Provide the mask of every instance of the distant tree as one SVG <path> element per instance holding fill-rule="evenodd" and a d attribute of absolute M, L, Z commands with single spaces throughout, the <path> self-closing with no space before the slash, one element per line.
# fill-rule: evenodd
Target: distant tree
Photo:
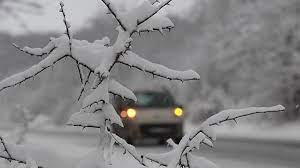
<path fill-rule="evenodd" d="M 213 47 L 201 50 L 205 53 L 213 52 L 214 55 L 210 55 L 208 62 L 207 70 L 200 69 L 202 73 L 201 85 L 194 83 L 192 87 L 199 88 L 200 92 L 196 97 L 206 98 L 218 88 L 224 92 L 222 101 L 226 108 L 233 106 L 240 107 L 246 104 L 251 106 L 256 105 L 283 103 L 288 111 L 280 118 L 291 120 L 296 120 L 299 116 L 299 111 L 295 107 L 300 103 L 297 95 L 299 88 L 299 38 L 300 31 L 299 10 L 299 1 L 295 0 L 285 0 L 287 1 L 274 0 L 271 4 L 266 0 L 255 1 L 233 0 L 227 0 L 223 1 L 213 0 L 208 2 L 205 10 L 208 14 L 203 16 L 202 20 L 207 21 L 202 24 L 205 29 L 204 35 L 198 39 Z M 194 89 L 190 91 L 194 93 Z"/>

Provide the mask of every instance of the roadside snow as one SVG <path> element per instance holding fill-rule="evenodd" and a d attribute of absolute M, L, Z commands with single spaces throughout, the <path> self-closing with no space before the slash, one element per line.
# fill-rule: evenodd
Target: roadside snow
<path fill-rule="evenodd" d="M 297 122 L 289 123 L 278 125 L 263 125 L 255 123 L 248 123 L 240 122 L 236 125 L 237 124 L 226 124 L 216 127 L 216 129 L 215 130 L 218 138 L 235 139 L 246 139 L 261 140 L 276 141 L 280 141 L 298 143 L 300 144 L 300 132 L 299 134 L 300 127 L 300 123 L 298 120 Z M 194 125 L 190 123 L 186 123 L 184 128 L 186 132 L 188 132 L 193 130 L 197 128 L 197 125 Z"/>

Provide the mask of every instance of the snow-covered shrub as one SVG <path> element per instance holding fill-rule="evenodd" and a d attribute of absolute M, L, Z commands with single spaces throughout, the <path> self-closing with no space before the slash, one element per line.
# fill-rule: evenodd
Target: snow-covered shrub
<path fill-rule="evenodd" d="M 119 32 L 116 40 L 113 44 L 108 37 L 92 42 L 74 39 L 70 30 L 71 25 L 67 20 L 66 14 L 64 10 L 64 4 L 60 2 L 60 11 L 63 16 L 63 21 L 66 29 L 66 33 L 56 38 L 51 38 L 50 42 L 43 48 L 34 48 L 26 47 L 22 48 L 15 44 L 13 45 L 21 51 L 36 57 L 41 57 L 48 56 L 39 63 L 24 71 L 7 78 L 0 82 L 0 91 L 12 87 L 19 85 L 47 70 L 52 68 L 61 60 L 67 58 L 75 62 L 82 85 L 78 100 L 81 98 L 91 77 L 95 78 L 88 95 L 83 100 L 82 107 L 80 111 L 72 115 L 66 125 L 87 128 L 94 128 L 100 130 L 100 136 L 99 140 L 100 144 L 99 151 L 102 155 L 97 158 L 101 163 L 100 167 L 106 167 L 106 165 L 111 164 L 111 158 L 113 154 L 113 147 L 116 143 L 122 148 L 143 166 L 150 167 L 157 165 L 170 168 L 181 167 L 188 167 L 192 168 L 201 167 L 216 167 L 213 163 L 205 159 L 192 155 L 191 152 L 199 148 L 202 144 L 207 145 L 212 147 L 216 137 L 213 127 L 227 121 L 235 121 L 239 118 L 258 113 L 277 112 L 283 111 L 284 107 L 280 106 L 268 107 L 255 107 L 237 110 L 225 110 L 209 118 L 196 130 L 184 136 L 177 145 L 171 140 L 167 140 L 168 144 L 172 146 L 173 150 L 165 154 L 153 155 L 155 154 L 139 154 L 134 147 L 112 132 L 112 124 L 123 126 L 122 120 L 112 105 L 109 100 L 110 94 L 134 101 L 138 101 L 133 92 L 111 77 L 110 73 L 116 64 L 122 64 L 150 74 L 154 77 L 164 78 L 168 80 L 175 80 L 183 82 L 194 80 L 199 80 L 200 76 L 194 70 L 180 71 L 172 70 L 162 65 L 151 62 L 141 57 L 132 51 L 132 41 L 136 38 L 136 34 L 140 34 L 144 32 L 149 32 L 158 31 L 163 34 L 165 30 L 171 30 L 175 26 L 167 16 L 159 11 L 167 5 L 173 0 L 156 1 L 152 1 L 145 0 L 137 4 L 133 9 L 126 11 L 120 11 L 111 0 L 102 0 L 108 9 L 110 13 L 120 25 L 115 29 Z M 28 165 L 32 168 L 38 167 L 31 160 L 26 158 L 24 154 L 27 149 L 29 154 L 32 154 L 32 149 L 18 145 L 5 143 L 2 138 L 0 149 L 0 157 L 10 162 L 15 161 Z M 29 155 L 31 159 L 32 157 L 40 167 L 47 167 L 47 164 Z M 83 69 L 87 69 L 88 73 L 85 75 Z M 82 161 L 83 167 L 88 168 Z"/>

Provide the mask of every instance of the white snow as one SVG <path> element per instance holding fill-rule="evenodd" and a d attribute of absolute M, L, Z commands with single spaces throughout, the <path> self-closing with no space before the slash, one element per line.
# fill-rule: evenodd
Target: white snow
<path fill-rule="evenodd" d="M 124 56 L 119 59 L 119 62 L 129 66 L 132 67 L 139 69 L 139 70 L 154 74 L 154 76 L 157 76 L 169 79 L 185 81 L 186 80 L 193 80 L 200 79 L 200 76 L 196 72 L 192 70 L 182 71 L 178 71 L 170 69 L 164 66 L 159 64 L 153 63 L 145 59 L 130 51 L 128 51 Z"/>
<path fill-rule="evenodd" d="M 74 125 L 82 125 L 83 127 L 86 126 L 103 127 L 104 127 L 105 120 L 104 113 L 96 113 L 82 112 L 78 112 L 74 114 L 70 117 L 70 118 L 67 124 Z"/>
<path fill-rule="evenodd" d="M 109 92 L 115 95 L 117 95 L 123 98 L 129 99 L 135 101 L 136 103 L 137 99 L 133 92 L 129 89 L 122 85 L 118 82 L 115 80 L 111 79 L 109 82 L 109 89 L 108 87 Z"/>
<path fill-rule="evenodd" d="M 108 103 L 109 99 L 108 86 L 108 79 L 105 79 L 101 85 L 100 85 L 87 96 L 86 97 L 83 101 L 83 106 L 82 104 L 83 110 L 89 109 L 93 105 Z"/>

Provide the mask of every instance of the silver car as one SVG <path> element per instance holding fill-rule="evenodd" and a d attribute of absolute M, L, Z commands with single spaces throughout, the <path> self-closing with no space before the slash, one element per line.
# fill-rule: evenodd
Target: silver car
<path fill-rule="evenodd" d="M 179 141 L 182 136 L 183 132 L 182 126 L 183 122 L 184 112 L 181 106 L 176 103 L 172 95 L 165 91 L 149 91 L 145 90 L 143 91 L 136 91 L 135 94 L 138 100 L 137 102 L 125 102 L 121 100 L 117 100 L 115 104 L 116 107 L 119 112 L 124 124 L 124 128 L 116 127 L 115 128 L 116 133 L 125 139 L 130 143 L 134 143 L 134 140 L 146 138 L 154 138 L 159 140 L 159 143 L 164 143 L 166 139 L 171 138 L 176 141 Z"/>

